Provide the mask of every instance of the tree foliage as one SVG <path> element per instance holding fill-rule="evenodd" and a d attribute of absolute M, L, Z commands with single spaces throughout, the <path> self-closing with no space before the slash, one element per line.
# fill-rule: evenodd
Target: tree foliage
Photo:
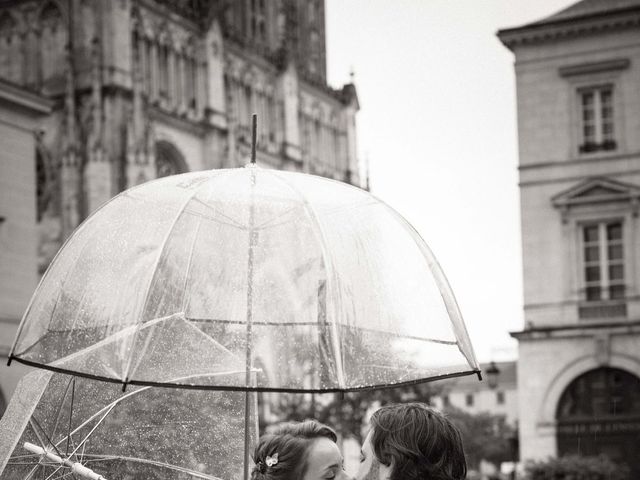
<path fill-rule="evenodd" d="M 344 438 L 352 437 L 361 442 L 366 431 L 366 417 L 372 405 L 384 405 L 393 403 L 417 401 L 428 403 L 436 391 L 434 385 L 427 383 L 414 385 L 376 390 L 366 390 L 342 394 L 290 395 L 283 395 L 275 408 L 277 415 L 281 421 L 301 421 L 309 418 L 313 418 L 334 428 L 338 434 Z"/>
<path fill-rule="evenodd" d="M 463 442 L 467 463 L 470 468 L 477 468 L 483 459 L 497 465 L 503 462 L 517 460 L 517 455 L 515 451 L 515 443 L 517 436 L 516 429 L 507 423 L 504 416 L 491 414 L 487 412 L 472 414 L 463 411 L 454 407 L 448 407 L 444 412 L 460 430 Z"/>

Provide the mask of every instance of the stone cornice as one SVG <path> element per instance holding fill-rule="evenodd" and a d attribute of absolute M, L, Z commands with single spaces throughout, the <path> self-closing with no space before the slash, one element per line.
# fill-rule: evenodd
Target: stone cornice
<path fill-rule="evenodd" d="M 355 87 L 350 84 L 352 90 L 346 95 L 343 90 L 337 90 L 328 85 L 315 82 L 311 83 L 306 78 L 302 77 L 300 80 L 300 86 L 310 93 L 316 96 L 322 96 L 326 101 L 333 102 L 338 102 L 334 105 L 343 107 L 349 103 L 355 93 Z M 357 103 L 357 95 L 356 98 L 355 96 Z"/>
<path fill-rule="evenodd" d="M 261 69 L 265 72 L 275 76 L 279 73 L 280 69 L 269 57 L 247 48 L 232 40 L 229 40 L 225 45 L 225 56 L 229 55 L 241 60 L 245 61 L 252 66 L 255 66 Z"/>
<path fill-rule="evenodd" d="M 561 77 L 566 77 L 578 75 L 583 75 L 609 71 L 623 70 L 628 68 L 630 64 L 630 60 L 626 58 L 622 58 L 605 61 L 580 64 L 560 67 L 558 71 Z"/>
<path fill-rule="evenodd" d="M 0 79 L 0 99 L 18 105 L 31 111 L 37 114 L 50 114 L 55 102 L 36 93 L 25 89 L 10 82 Z"/>
<path fill-rule="evenodd" d="M 149 119 L 164 123 L 173 127 L 198 136 L 203 137 L 207 131 L 214 129 L 215 127 L 202 120 L 196 120 L 178 117 L 175 113 L 167 112 L 161 108 L 154 106 L 149 109 Z"/>
<path fill-rule="evenodd" d="M 640 25 L 640 8 L 635 7 L 627 9 L 593 15 L 588 15 L 576 18 L 557 20 L 531 24 L 519 27 L 499 30 L 496 35 L 506 47 L 512 50 L 518 46 L 538 44 L 565 38 L 569 38 L 600 33 L 614 30 L 619 31 L 623 29 L 636 28 Z"/>
<path fill-rule="evenodd" d="M 556 338 L 576 337 L 583 336 L 591 336 L 598 331 L 605 330 L 612 335 L 629 334 L 640 334 L 640 321 L 623 321 L 599 322 L 582 321 L 582 322 L 573 324 L 541 327 L 529 327 L 521 331 L 513 332 L 509 332 L 511 336 L 519 340 L 530 340 Z"/>

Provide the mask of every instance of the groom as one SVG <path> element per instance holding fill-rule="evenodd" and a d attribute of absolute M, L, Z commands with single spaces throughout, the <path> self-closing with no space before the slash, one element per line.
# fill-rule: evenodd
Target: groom
<path fill-rule="evenodd" d="M 386 405 L 374 413 L 371 420 L 371 429 L 361 450 L 360 467 L 355 480 L 420 480 L 425 478 L 443 480 L 463 480 L 466 476 L 466 463 L 459 431 L 444 415 L 422 403 Z"/>

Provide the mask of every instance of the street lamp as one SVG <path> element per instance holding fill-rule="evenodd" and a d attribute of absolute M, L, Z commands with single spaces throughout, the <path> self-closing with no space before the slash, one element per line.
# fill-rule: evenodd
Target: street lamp
<path fill-rule="evenodd" d="M 500 371 L 494 361 L 491 361 L 488 367 L 485 371 L 487 378 L 488 385 L 490 389 L 496 389 L 498 382 L 498 378 Z"/>

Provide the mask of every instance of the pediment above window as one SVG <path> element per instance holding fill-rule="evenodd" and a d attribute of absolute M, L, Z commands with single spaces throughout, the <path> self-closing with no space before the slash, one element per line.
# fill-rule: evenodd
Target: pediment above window
<path fill-rule="evenodd" d="M 598 62 L 587 63 L 565 66 L 559 68 L 559 72 L 560 76 L 565 77 L 583 75 L 627 69 L 630 64 L 630 60 L 625 58 L 619 58 L 621 59 L 616 59 Z"/>
<path fill-rule="evenodd" d="M 603 177 L 597 177 L 588 179 L 552 197 L 552 202 L 553 206 L 565 212 L 574 207 L 608 203 L 627 203 L 632 206 L 634 215 L 637 215 L 638 207 L 640 200 L 640 186 L 628 183 L 621 182 Z"/>

